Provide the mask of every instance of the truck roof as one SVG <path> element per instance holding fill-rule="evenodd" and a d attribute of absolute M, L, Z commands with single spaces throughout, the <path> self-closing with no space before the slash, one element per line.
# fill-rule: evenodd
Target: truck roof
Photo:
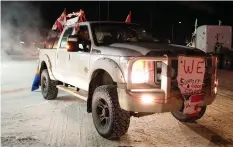
<path fill-rule="evenodd" d="M 122 24 L 129 24 L 138 25 L 140 24 L 133 23 L 129 23 L 118 21 L 85 21 L 87 22 L 82 22 L 79 24 L 104 24 L 109 23 Z M 68 26 L 71 26 L 76 24 L 72 23 L 70 24 L 66 25 Z"/>
<path fill-rule="evenodd" d="M 90 23 L 114 23 L 127 24 L 136 24 L 134 23 L 128 23 L 120 21 L 87 21 Z"/>

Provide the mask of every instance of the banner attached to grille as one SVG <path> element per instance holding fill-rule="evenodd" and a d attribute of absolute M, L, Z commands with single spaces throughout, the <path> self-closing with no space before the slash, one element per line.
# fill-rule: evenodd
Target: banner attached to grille
<path fill-rule="evenodd" d="M 183 113 L 185 113 L 189 115 L 193 114 L 197 114 L 198 110 L 199 112 L 200 110 L 196 108 L 200 106 L 203 104 L 203 95 L 201 94 L 202 90 L 205 72 L 205 60 L 204 58 L 192 57 L 179 56 L 178 59 L 178 74 L 177 78 L 178 86 L 180 90 L 182 95 L 185 97 L 184 100 L 184 109 Z M 195 101 L 191 100 L 195 95 Z M 188 100 L 185 99 L 188 97 Z M 201 98 L 196 98 L 196 97 L 200 97 Z"/>

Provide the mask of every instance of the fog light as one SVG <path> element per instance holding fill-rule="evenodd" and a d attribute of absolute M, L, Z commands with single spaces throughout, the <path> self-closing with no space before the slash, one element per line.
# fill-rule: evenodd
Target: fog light
<path fill-rule="evenodd" d="M 143 104 L 152 104 L 154 101 L 153 97 L 146 95 L 145 95 L 141 97 L 141 100 Z"/>

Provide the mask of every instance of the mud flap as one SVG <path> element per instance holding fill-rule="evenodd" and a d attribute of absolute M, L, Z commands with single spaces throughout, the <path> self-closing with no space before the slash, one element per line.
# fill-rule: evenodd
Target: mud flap
<path fill-rule="evenodd" d="M 40 83 L 40 78 L 39 65 L 37 68 L 37 71 L 33 80 L 31 91 L 35 91 L 35 90 L 39 89 Z"/>

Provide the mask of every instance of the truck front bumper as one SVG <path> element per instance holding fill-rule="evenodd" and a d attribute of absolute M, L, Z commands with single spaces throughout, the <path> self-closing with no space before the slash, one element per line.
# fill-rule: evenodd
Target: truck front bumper
<path fill-rule="evenodd" d="M 161 90 L 159 90 L 155 92 L 130 92 L 125 89 L 118 88 L 118 95 L 119 103 L 121 108 L 127 111 L 136 112 L 156 113 L 161 113 L 166 112 L 177 111 L 181 109 L 183 104 L 183 99 L 179 91 L 171 93 L 171 97 L 169 98 L 165 98 L 165 94 L 166 93 Z M 204 99 L 204 105 L 210 105 L 214 100 L 216 96 L 216 94 L 212 95 L 206 91 Z"/>
<path fill-rule="evenodd" d="M 137 112 L 154 113 L 159 113 L 166 112 L 177 111 L 181 109 L 184 103 L 184 101 L 179 89 L 174 90 L 174 84 L 172 81 L 172 61 L 178 59 L 175 57 L 137 57 L 130 61 L 128 66 L 127 75 L 127 83 L 118 83 L 118 95 L 119 103 L 121 108 L 127 111 Z M 153 83 L 155 78 L 156 78 L 155 74 L 157 69 L 154 67 L 154 73 L 149 75 L 148 86 L 142 86 L 132 82 L 132 78 L 133 68 L 134 63 L 139 60 L 156 62 L 159 61 L 163 63 L 161 67 L 161 83 L 159 87 Z M 204 101 L 203 105 L 207 105 L 211 104 L 214 100 L 216 96 L 215 90 L 216 86 L 216 67 L 217 59 L 214 55 L 205 59 L 211 59 L 211 68 L 208 68 L 208 71 L 206 72 L 211 78 L 202 84 L 206 87 L 203 90 L 204 97 Z M 140 78 L 142 77 L 137 77 Z"/>

